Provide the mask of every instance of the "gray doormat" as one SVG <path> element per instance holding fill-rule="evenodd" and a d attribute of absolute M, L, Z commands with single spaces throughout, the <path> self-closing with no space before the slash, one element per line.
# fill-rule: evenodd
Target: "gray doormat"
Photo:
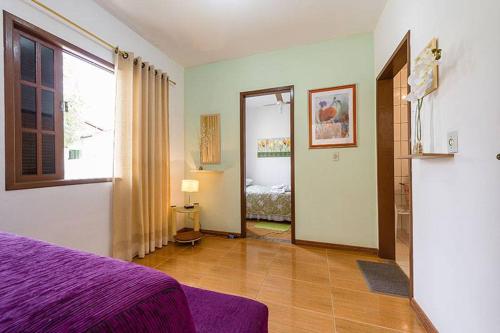
<path fill-rule="evenodd" d="M 405 274 L 397 264 L 389 263 L 381 263 L 361 260 L 357 260 L 357 264 L 363 273 L 365 279 L 368 284 L 371 291 L 376 292 L 406 297 L 409 295 L 408 287 L 409 283 L 407 276 Z"/>

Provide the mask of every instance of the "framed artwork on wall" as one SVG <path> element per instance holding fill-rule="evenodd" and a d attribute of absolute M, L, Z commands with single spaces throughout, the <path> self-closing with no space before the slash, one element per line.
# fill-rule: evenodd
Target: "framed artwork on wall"
<path fill-rule="evenodd" d="M 322 148 L 332 148 L 353 147 L 357 147 L 356 116 L 356 84 L 342 86 L 310 90 L 308 91 L 309 106 L 309 149 Z"/>
<path fill-rule="evenodd" d="M 291 141 L 289 137 L 284 137 L 282 138 L 278 138 L 258 139 L 257 144 L 257 158 L 278 157 L 291 157 Z"/>
<path fill-rule="evenodd" d="M 200 116 L 200 164 L 221 164 L 221 141 L 220 118 L 220 114 L 207 114 Z"/>

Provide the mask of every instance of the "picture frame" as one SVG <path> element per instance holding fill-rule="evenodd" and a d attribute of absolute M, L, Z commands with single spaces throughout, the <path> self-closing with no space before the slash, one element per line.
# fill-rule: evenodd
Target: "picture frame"
<path fill-rule="evenodd" d="M 291 157 L 291 142 L 290 137 L 282 137 L 280 138 L 266 138 L 257 140 L 257 158 L 282 157 Z"/>
<path fill-rule="evenodd" d="M 430 87 L 425 91 L 425 95 L 424 97 L 428 95 L 434 91 L 438 89 L 439 83 L 439 67 L 436 63 L 432 68 L 433 74 L 433 79 L 431 87 Z M 417 64 L 420 60 L 428 50 L 437 50 L 438 48 L 438 42 L 437 38 L 433 38 L 426 46 L 418 55 L 415 59 L 415 61 Z"/>
<path fill-rule="evenodd" d="M 357 116 L 356 103 L 356 84 L 345 85 L 333 87 L 309 90 L 308 94 L 309 108 L 308 112 L 309 126 L 309 149 L 338 148 L 357 147 L 357 124 L 356 120 Z"/>
<path fill-rule="evenodd" d="M 221 137 L 220 114 L 204 114 L 200 116 L 200 165 L 217 164 L 221 164 Z"/>

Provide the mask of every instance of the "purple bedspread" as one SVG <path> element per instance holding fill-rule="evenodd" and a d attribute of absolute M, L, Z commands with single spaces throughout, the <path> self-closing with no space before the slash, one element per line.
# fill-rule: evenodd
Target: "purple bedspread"
<path fill-rule="evenodd" d="M 160 272 L 134 264 L 63 248 L 39 241 L 0 232 L 0 332 L 183 332 L 191 332 L 195 331 L 187 300 L 179 283 L 175 280 Z"/>
<path fill-rule="evenodd" d="M 268 309 L 266 305 L 249 299 L 219 293 L 182 285 L 187 298 L 196 328 L 196 331 L 200 333 L 264 333 L 268 332 Z"/>

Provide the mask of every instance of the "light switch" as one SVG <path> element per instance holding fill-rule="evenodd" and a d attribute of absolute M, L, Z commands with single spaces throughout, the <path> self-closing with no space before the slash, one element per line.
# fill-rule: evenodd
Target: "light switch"
<path fill-rule="evenodd" d="M 339 152 L 333 152 L 332 159 L 332 160 L 336 162 L 337 161 L 339 161 Z"/>
<path fill-rule="evenodd" d="M 453 132 L 448 132 L 448 140 L 447 144 L 448 148 L 448 153 L 458 153 L 458 132 L 456 131 L 451 131 Z"/>

